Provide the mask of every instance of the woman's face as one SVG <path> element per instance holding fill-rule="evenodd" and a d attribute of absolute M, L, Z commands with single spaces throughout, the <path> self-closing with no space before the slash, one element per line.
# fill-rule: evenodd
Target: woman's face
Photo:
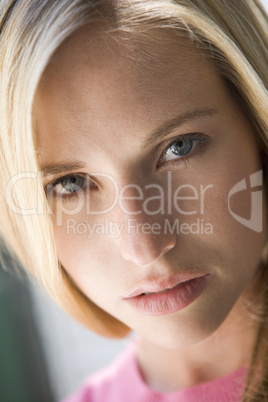
<path fill-rule="evenodd" d="M 265 237 L 265 228 L 256 222 L 262 207 L 251 202 L 250 176 L 262 168 L 252 128 L 211 64 L 188 43 L 172 44 L 165 51 L 163 47 L 147 55 L 99 33 L 82 29 L 63 45 L 53 58 L 43 77 L 38 90 L 36 102 L 36 118 L 40 160 L 46 174 L 44 181 L 51 207 L 58 257 L 63 266 L 85 295 L 106 311 L 148 339 L 161 345 L 175 347 L 192 344 L 206 338 L 221 325 L 233 307 L 239 305 L 257 274 L 257 267 Z M 248 189 L 231 189 L 244 179 Z M 181 281 L 189 282 L 175 287 Z"/>

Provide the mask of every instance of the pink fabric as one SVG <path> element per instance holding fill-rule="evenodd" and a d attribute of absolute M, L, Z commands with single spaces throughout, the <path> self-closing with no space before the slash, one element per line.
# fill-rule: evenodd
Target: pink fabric
<path fill-rule="evenodd" d="M 162 393 L 154 391 L 147 386 L 140 375 L 135 356 L 135 343 L 133 342 L 112 364 L 90 376 L 77 393 L 72 396 L 65 399 L 61 402 L 240 402 L 246 374 L 246 368 L 241 368 L 231 374 L 206 383 L 202 383 L 192 387 L 169 393 Z"/>

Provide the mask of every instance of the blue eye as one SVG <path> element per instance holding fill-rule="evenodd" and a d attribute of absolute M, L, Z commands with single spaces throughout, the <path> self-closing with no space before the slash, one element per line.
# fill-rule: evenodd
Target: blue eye
<path fill-rule="evenodd" d="M 84 186 L 85 178 L 81 176 L 73 175 L 72 176 L 68 176 L 62 179 L 58 184 L 54 186 L 54 192 L 57 187 L 57 192 L 61 194 L 71 193 L 80 191 Z"/>
<path fill-rule="evenodd" d="M 195 133 L 193 134 L 189 134 L 180 136 L 180 137 L 168 145 L 164 151 L 160 160 L 158 164 L 172 160 L 181 159 L 187 160 L 187 156 L 191 154 L 201 143 L 208 142 L 208 136 L 200 133 Z"/>
<path fill-rule="evenodd" d="M 172 144 L 168 150 L 167 149 L 166 154 L 169 152 L 177 156 L 183 156 L 188 154 L 193 148 L 193 141 L 190 139 L 179 139 L 179 140 Z"/>
<path fill-rule="evenodd" d="M 90 179 L 83 175 L 75 174 L 71 174 L 63 177 L 57 180 L 53 183 L 47 184 L 46 190 L 47 196 L 52 190 L 54 196 L 59 197 L 69 197 L 74 196 L 85 189 L 89 189 L 92 187 L 92 183 Z"/>

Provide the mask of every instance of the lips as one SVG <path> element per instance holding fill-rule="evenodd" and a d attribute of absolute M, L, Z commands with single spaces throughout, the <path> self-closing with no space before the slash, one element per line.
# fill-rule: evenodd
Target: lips
<path fill-rule="evenodd" d="M 174 289 L 172 288 L 168 288 L 163 290 L 162 290 L 158 292 L 148 292 L 140 294 L 143 296 L 143 295 L 147 295 L 159 293 L 166 292 L 168 290 Z M 181 282 L 184 283 L 186 282 Z M 177 286 L 176 284 L 175 286 Z"/>
<path fill-rule="evenodd" d="M 212 277 L 211 273 L 200 276 L 196 276 L 196 273 L 194 278 L 178 282 L 173 286 L 169 285 L 175 281 L 175 277 L 158 283 L 154 282 L 145 284 L 140 288 L 131 293 L 124 300 L 140 313 L 142 314 L 155 316 L 171 314 L 185 308 L 196 300 L 203 292 Z M 169 282 L 168 286 L 163 284 Z"/>
<path fill-rule="evenodd" d="M 195 273 L 182 273 L 171 276 L 167 278 L 151 279 L 146 280 L 138 287 L 129 293 L 128 293 L 122 297 L 126 299 L 134 297 L 145 294 L 158 293 L 166 291 L 167 289 L 171 289 L 181 283 L 200 277 L 207 275 L 203 273 L 199 273 L 193 272 Z"/>

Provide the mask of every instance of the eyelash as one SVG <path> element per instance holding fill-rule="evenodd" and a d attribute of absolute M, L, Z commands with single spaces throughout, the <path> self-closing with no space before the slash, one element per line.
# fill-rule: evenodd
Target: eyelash
<path fill-rule="evenodd" d="M 197 133 L 193 133 L 181 135 L 174 139 L 165 141 L 164 143 L 160 145 L 157 157 L 158 158 L 157 167 L 161 167 L 163 163 L 173 164 L 177 166 L 182 162 L 186 164 L 190 161 L 188 160 L 203 150 L 204 145 L 210 141 L 210 137 L 206 134 L 195 132 Z M 161 163 L 161 161 L 164 157 L 164 156 L 172 146 L 180 141 L 184 141 L 189 140 L 192 142 L 197 142 L 198 144 L 185 155 L 180 157 L 173 158 L 172 160 Z"/>
<path fill-rule="evenodd" d="M 87 189 L 92 187 L 96 189 L 99 187 L 92 181 L 92 180 L 88 174 L 84 173 L 72 173 L 64 176 L 55 180 L 55 181 L 50 183 L 45 186 L 45 191 L 47 196 L 49 196 L 52 191 L 52 197 L 56 199 L 60 199 L 64 201 L 68 201 L 78 196 L 78 193 L 83 195 L 83 188 Z M 72 178 L 73 177 L 77 177 L 78 179 L 82 178 L 85 179 L 85 184 L 80 190 L 67 194 L 60 194 L 54 191 L 54 189 L 57 185 L 62 183 L 64 180 Z M 86 183 L 87 181 L 89 184 L 88 186 Z"/>
<path fill-rule="evenodd" d="M 163 164 L 167 164 L 178 165 L 178 163 L 184 162 L 186 164 L 188 163 L 190 158 L 193 157 L 192 153 L 197 154 L 203 150 L 203 146 L 210 141 L 210 137 L 202 133 L 193 133 L 181 135 L 174 139 L 166 141 L 159 146 L 157 153 L 157 160 L 158 158 L 157 168 L 160 168 Z M 84 173 L 73 173 L 64 176 L 50 183 L 45 186 L 45 190 L 47 197 L 53 191 L 53 198 L 58 199 L 65 201 L 70 201 L 74 198 L 78 196 L 81 192 L 84 193 L 84 189 L 87 189 L 92 186 L 93 188 L 97 189 L 98 187 L 91 179 L 89 175 Z M 56 186 L 56 185 L 60 184 L 65 180 L 72 177 L 83 178 L 89 182 L 89 186 L 85 185 L 79 190 L 69 194 L 59 194 L 53 190 Z M 172 146 L 180 141 L 184 141 L 189 140 L 193 142 L 198 142 L 198 144 L 185 155 L 181 157 L 174 158 L 169 161 L 160 162 L 164 157 Z"/>

